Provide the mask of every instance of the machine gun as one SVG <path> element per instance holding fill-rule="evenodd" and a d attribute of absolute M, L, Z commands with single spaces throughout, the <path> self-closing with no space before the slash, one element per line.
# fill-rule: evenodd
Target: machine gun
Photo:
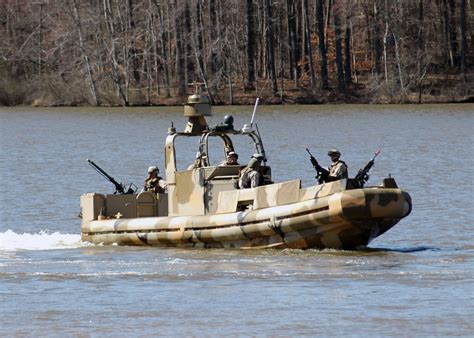
<path fill-rule="evenodd" d="M 307 147 L 305 147 L 306 150 L 310 156 L 310 161 L 317 173 L 316 177 L 314 178 L 317 178 L 320 184 L 326 181 L 327 181 L 329 172 L 325 168 L 321 167 L 316 159 L 311 153 Z"/>
<path fill-rule="evenodd" d="M 115 186 L 115 190 L 114 194 L 131 194 L 135 193 L 137 189 L 135 185 L 132 182 L 126 189 L 126 186 L 121 183 L 118 183 L 114 178 L 109 175 L 101 168 L 95 163 L 91 160 L 87 159 L 88 163 L 98 172 Z"/>
<path fill-rule="evenodd" d="M 368 181 L 369 177 L 368 173 L 370 171 L 374 164 L 375 158 L 379 155 L 380 151 L 381 150 L 376 150 L 378 151 L 375 151 L 374 155 L 368 163 L 367 163 L 363 169 L 360 169 L 354 179 L 358 184 L 360 188 L 363 188 L 365 183 Z"/>

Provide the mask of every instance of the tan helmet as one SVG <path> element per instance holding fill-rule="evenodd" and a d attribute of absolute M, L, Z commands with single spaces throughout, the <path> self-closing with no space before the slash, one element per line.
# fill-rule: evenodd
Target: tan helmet
<path fill-rule="evenodd" d="M 328 152 L 328 156 L 330 156 L 334 154 L 338 155 L 339 156 L 341 155 L 340 151 L 338 149 L 334 148 L 330 149 Z"/>
<path fill-rule="evenodd" d="M 255 158 L 251 158 L 247 166 L 250 168 L 256 169 L 256 168 L 260 167 L 260 162 L 259 160 Z"/>
<path fill-rule="evenodd" d="M 261 162 L 263 159 L 263 155 L 259 153 L 256 153 L 252 155 L 252 158 L 257 160 Z"/>
<path fill-rule="evenodd" d="M 149 167 L 148 168 L 148 172 L 149 174 L 155 172 L 157 172 L 158 174 L 159 170 L 157 166 L 151 166 Z"/>
<path fill-rule="evenodd" d="M 227 154 L 227 158 L 234 157 L 238 158 L 238 154 L 233 151 L 231 151 Z"/>

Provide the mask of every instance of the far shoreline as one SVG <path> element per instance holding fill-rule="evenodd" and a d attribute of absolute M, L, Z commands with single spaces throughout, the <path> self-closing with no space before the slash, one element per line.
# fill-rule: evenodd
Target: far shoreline
<path fill-rule="evenodd" d="M 259 106 L 305 106 L 346 105 L 422 105 L 453 104 L 465 104 L 474 103 L 474 96 L 454 97 L 439 96 L 435 97 L 424 98 L 421 102 L 412 98 L 407 98 L 404 100 L 376 100 L 352 99 L 344 100 L 342 97 L 332 101 L 325 98 L 322 101 L 316 98 L 300 97 L 289 99 L 280 100 L 276 98 L 260 98 L 259 102 Z M 148 104 L 140 102 L 134 103 L 128 105 L 114 104 L 110 104 L 92 105 L 87 102 L 55 102 L 49 98 L 38 98 L 29 103 L 10 105 L 0 104 L 0 108 L 30 107 L 39 108 L 66 107 L 99 108 L 136 108 L 157 107 L 161 108 L 168 107 L 176 107 L 183 106 L 187 100 L 187 96 L 180 96 L 178 97 L 168 98 Z M 231 103 L 224 101 L 216 102 L 211 105 L 214 107 L 225 107 L 254 106 L 256 98 L 247 97 L 241 100 L 235 100 Z"/>

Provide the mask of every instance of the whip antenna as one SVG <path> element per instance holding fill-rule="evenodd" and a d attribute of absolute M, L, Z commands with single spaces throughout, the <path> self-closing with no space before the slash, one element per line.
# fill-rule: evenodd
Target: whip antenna
<path fill-rule="evenodd" d="M 260 98 L 258 97 L 257 96 L 255 103 L 253 111 L 251 120 L 250 125 L 252 128 L 254 120 L 256 112 Z"/>

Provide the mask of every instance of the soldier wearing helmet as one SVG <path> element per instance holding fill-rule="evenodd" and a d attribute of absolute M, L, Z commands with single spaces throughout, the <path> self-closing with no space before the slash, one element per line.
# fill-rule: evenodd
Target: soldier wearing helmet
<path fill-rule="evenodd" d="M 345 162 L 341 160 L 340 159 L 341 154 L 339 150 L 338 150 L 334 148 L 328 151 L 328 155 L 331 159 L 332 163 L 331 164 L 328 168 L 327 182 L 334 181 L 341 179 L 348 178 L 348 168 Z"/>
<path fill-rule="evenodd" d="M 258 186 L 262 184 L 263 180 L 263 176 L 260 172 L 261 162 L 263 158 L 260 154 L 256 154 L 261 156 L 252 156 L 247 166 L 240 172 L 238 184 L 240 189 L 253 188 Z"/>
<path fill-rule="evenodd" d="M 233 151 L 231 151 L 227 153 L 226 160 L 219 164 L 219 166 L 235 165 L 239 165 L 238 160 L 238 154 Z"/>
<path fill-rule="evenodd" d="M 252 155 L 252 158 L 257 159 L 260 163 L 262 162 L 264 158 L 262 154 L 258 153 L 256 153 Z"/>
<path fill-rule="evenodd" d="M 143 191 L 148 191 L 156 193 L 165 193 L 166 189 L 166 183 L 164 179 L 162 177 L 158 176 L 159 172 L 159 171 L 158 167 L 154 166 L 150 166 L 148 169 L 148 176 L 146 180 L 144 182 L 144 186 L 142 190 Z"/>

